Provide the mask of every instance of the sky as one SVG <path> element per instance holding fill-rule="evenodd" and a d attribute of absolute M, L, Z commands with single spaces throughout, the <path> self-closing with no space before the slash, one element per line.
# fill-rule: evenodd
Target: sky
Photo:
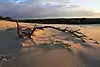
<path fill-rule="evenodd" d="M 89 18 L 100 18 L 100 6 L 99 8 L 100 4 L 99 5 L 100 1 L 100 0 L 0 0 L 0 16 L 7 17 L 7 16 L 17 19 L 33 19 L 37 18 L 35 19 L 54 18 L 80 18 L 84 17 Z"/>

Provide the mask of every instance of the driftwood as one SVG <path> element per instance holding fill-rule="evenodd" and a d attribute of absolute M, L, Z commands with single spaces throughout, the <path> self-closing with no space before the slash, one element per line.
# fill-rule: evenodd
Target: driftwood
<path fill-rule="evenodd" d="M 87 36 L 80 32 L 77 32 L 81 29 L 79 29 L 74 31 L 72 30 L 73 31 L 68 31 L 73 34 L 77 37 L 81 39 L 83 42 L 87 43 L 87 39 L 86 41 Z M 95 41 L 96 44 L 98 44 L 100 43 L 92 39 L 94 41 Z"/>
<path fill-rule="evenodd" d="M 33 28 L 32 33 L 31 31 L 30 38 L 31 36 L 34 32 L 36 30 L 44 30 L 44 28 L 51 28 L 64 32 L 68 30 L 66 28 L 64 29 L 57 28 L 53 26 L 46 26 L 42 27 L 37 27 Z"/>
<path fill-rule="evenodd" d="M 71 48 L 71 45 L 68 43 L 61 45 L 65 48 Z"/>
<path fill-rule="evenodd" d="M 77 32 L 81 29 L 72 30 L 72 29 L 69 30 L 67 26 L 65 29 L 63 29 L 57 28 L 53 26 L 45 26 L 43 27 L 34 27 L 32 31 L 31 32 L 28 37 L 29 37 L 30 39 L 33 34 L 35 30 L 44 30 L 44 28 L 52 28 L 59 31 L 66 32 L 66 31 L 74 35 L 79 38 L 84 42 L 87 43 L 87 42 L 84 38 L 84 37 L 88 37 L 87 36 L 80 32 Z M 98 44 L 99 44 L 96 40 L 95 42 Z M 80 37 L 80 35 L 81 35 L 81 36 Z"/>
<path fill-rule="evenodd" d="M 24 32 L 21 33 L 26 35 L 24 36 L 26 36 L 31 39 L 33 39 L 31 37 L 36 30 L 44 30 L 44 28 L 51 28 L 59 31 L 66 32 L 66 31 L 81 39 L 83 42 L 87 43 L 87 42 L 84 38 L 84 37 L 88 37 L 87 36 L 80 32 L 77 32 L 81 29 L 78 29 L 74 30 L 68 27 L 67 27 L 64 29 L 59 28 L 52 26 L 48 26 L 38 27 L 34 26 L 34 27 L 31 31 L 31 32 L 27 34 Z M 18 32 L 19 30 L 19 26 L 17 21 L 16 24 L 17 22 Z M 99 44 L 96 40 L 95 43 Z M 66 46 L 66 45 L 65 44 L 65 46 Z"/>
<path fill-rule="evenodd" d="M 20 32 L 25 35 L 23 36 L 32 40 L 33 44 L 35 44 L 36 47 L 38 45 L 35 43 L 33 38 L 30 37 L 33 36 L 34 32 L 37 30 L 44 30 L 46 28 L 50 28 L 60 31 L 64 32 L 68 32 L 72 34 L 78 38 L 80 38 L 83 42 L 87 43 L 87 42 L 84 37 L 88 37 L 87 36 L 80 32 L 78 31 L 81 29 L 78 29 L 74 30 L 68 27 L 67 27 L 64 29 L 59 28 L 52 26 L 46 26 L 40 27 L 34 26 L 34 28 L 30 30 L 32 31 L 28 33 L 22 32 L 20 31 L 18 22 L 16 22 L 17 24 L 17 32 L 19 36 L 20 34 Z M 71 48 L 71 45 L 68 43 L 64 43 L 66 44 L 60 44 L 65 48 Z M 50 45 L 53 46 L 55 45 L 53 40 L 51 44 L 50 42 Z M 96 40 L 95 43 L 99 44 Z"/>

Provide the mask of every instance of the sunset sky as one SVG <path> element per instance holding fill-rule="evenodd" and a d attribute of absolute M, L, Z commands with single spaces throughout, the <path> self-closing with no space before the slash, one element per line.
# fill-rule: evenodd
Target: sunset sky
<path fill-rule="evenodd" d="M 41 18 L 70 18 L 75 17 L 73 18 L 80 17 L 87 17 L 96 18 L 100 18 L 100 0 L 0 0 L 0 15 L 6 17 L 4 16 L 9 16 L 13 18 L 20 19 Z"/>

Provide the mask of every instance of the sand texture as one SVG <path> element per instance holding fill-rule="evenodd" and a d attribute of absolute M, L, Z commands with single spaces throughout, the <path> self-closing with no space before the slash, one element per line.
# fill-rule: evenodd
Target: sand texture
<path fill-rule="evenodd" d="M 100 36 L 99 38 L 100 32 L 100 26 L 92 25 L 63 25 L 58 24 L 54 25 L 50 24 L 48 26 L 53 26 L 63 28 L 67 27 L 66 26 L 72 29 L 80 29 L 80 31 L 79 32 L 87 36 L 87 37 L 83 38 L 85 39 L 87 43 L 84 42 L 79 38 L 75 36 L 68 32 L 63 32 L 55 30 L 50 28 L 42 30 L 39 30 L 35 32 L 33 37 L 33 41 L 30 39 L 22 40 L 24 39 L 19 39 L 17 35 L 16 24 L 15 22 L 6 21 L 2 20 L 1 22 L 0 20 L 0 54 L 7 54 L 9 53 L 14 55 L 15 57 L 16 55 L 16 59 L 8 62 L 6 63 L 0 63 L 0 67 L 100 67 L 100 44 L 95 43 L 97 41 L 99 43 L 100 43 Z M 19 23 L 23 26 L 28 26 L 30 27 L 34 25 L 35 24 L 29 23 Z M 67 48 L 63 47 L 64 42 L 65 43 L 67 43 L 71 45 L 71 48 Z M 43 26 L 47 26 L 46 24 L 39 24 L 37 25 Z M 52 45 L 52 41 L 54 41 L 54 45 Z"/>

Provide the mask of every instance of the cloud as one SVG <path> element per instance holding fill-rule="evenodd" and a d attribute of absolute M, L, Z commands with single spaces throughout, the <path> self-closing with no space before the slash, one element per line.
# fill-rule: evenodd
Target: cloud
<path fill-rule="evenodd" d="M 69 5 L 68 0 L 27 0 L 23 2 L 19 3 L 5 2 L 8 0 L 3 0 L 5 1 L 1 0 L 4 2 L 1 3 L 0 1 L 0 15 L 3 16 L 9 16 L 13 18 L 21 19 L 28 18 L 43 18 L 58 17 L 85 17 L 83 16 L 90 17 L 95 16 L 99 14 L 100 15 L 99 13 L 95 13 L 94 11 L 90 10 L 85 7 L 84 7 L 77 5 Z"/>

